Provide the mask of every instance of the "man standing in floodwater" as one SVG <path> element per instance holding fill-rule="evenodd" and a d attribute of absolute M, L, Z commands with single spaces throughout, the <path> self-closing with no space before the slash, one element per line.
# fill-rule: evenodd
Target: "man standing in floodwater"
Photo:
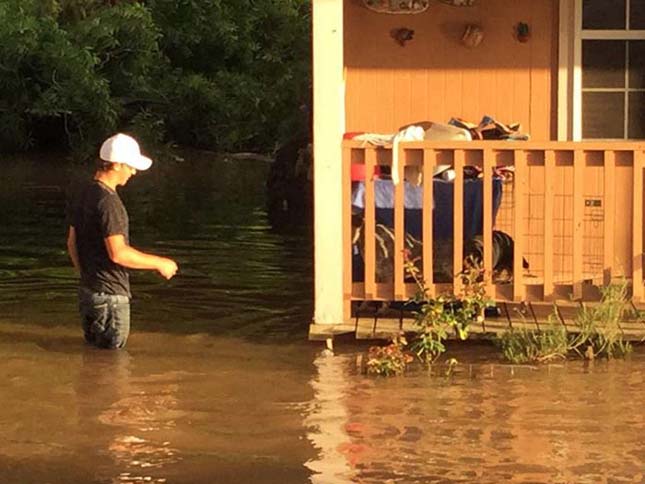
<path fill-rule="evenodd" d="M 80 196 L 72 202 L 67 243 L 68 251 L 73 265 L 80 274 L 79 307 L 85 340 L 96 347 L 113 349 L 125 347 L 130 329 L 130 289 L 128 269 L 140 269 L 155 270 L 166 279 L 172 278 L 178 270 L 177 264 L 172 259 L 142 252 L 129 245 L 129 224 L 127 212 L 116 190 L 118 186 L 124 186 L 137 171 L 148 170 L 153 160 L 142 155 L 137 140 L 127 135 L 119 133 L 107 139 L 101 146 L 97 169 L 93 180 L 80 192 Z"/>

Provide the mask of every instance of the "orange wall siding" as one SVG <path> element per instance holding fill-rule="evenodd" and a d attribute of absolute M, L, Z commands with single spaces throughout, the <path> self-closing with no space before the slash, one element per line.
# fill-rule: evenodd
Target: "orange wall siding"
<path fill-rule="evenodd" d="M 345 0 L 346 127 L 348 131 L 393 132 L 404 125 L 420 121 L 446 122 L 453 116 L 477 123 L 486 113 L 505 123 L 520 122 L 524 131 L 529 133 L 534 140 L 555 139 L 557 115 L 554 94 L 557 69 L 557 0 L 480 0 L 475 7 L 452 7 L 434 1 L 426 12 L 413 15 L 376 14 L 361 5 L 361 0 Z M 460 38 L 467 23 L 478 23 L 484 28 L 484 41 L 476 48 L 470 50 L 460 43 Z M 415 30 L 414 38 L 402 48 L 390 36 L 391 30 L 403 27 Z M 514 27 L 519 22 L 529 23 L 532 38 L 526 43 L 519 43 L 514 36 Z"/>

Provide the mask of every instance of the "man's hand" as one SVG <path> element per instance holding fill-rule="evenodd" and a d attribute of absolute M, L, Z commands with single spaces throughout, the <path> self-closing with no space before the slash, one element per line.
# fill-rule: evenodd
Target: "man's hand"
<path fill-rule="evenodd" d="M 178 267 L 174 260 L 160 256 L 143 252 L 130 246 L 126 241 L 124 235 L 120 234 L 116 234 L 105 238 L 106 249 L 111 260 L 115 263 L 127 268 L 136 269 L 141 269 L 156 270 L 160 275 L 166 279 L 170 279 L 176 274 Z"/>
<path fill-rule="evenodd" d="M 178 268 L 177 264 L 171 259 L 162 257 L 158 266 L 157 270 L 164 278 L 168 280 L 172 278 L 177 272 Z"/>

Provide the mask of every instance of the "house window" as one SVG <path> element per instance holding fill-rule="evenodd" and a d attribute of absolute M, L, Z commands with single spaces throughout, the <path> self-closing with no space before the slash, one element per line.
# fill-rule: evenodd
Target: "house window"
<path fill-rule="evenodd" d="M 645 0 L 583 0 L 578 2 L 576 37 L 579 67 L 576 85 L 579 98 L 576 133 L 583 139 L 645 139 Z"/>

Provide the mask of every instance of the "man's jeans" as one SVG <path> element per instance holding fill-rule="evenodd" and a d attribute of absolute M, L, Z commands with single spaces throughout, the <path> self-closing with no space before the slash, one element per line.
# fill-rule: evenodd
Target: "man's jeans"
<path fill-rule="evenodd" d="M 123 348 L 126 344 L 130 328 L 130 302 L 128 296 L 99 293 L 94 293 L 87 289 L 79 288 L 79 307 L 85 340 L 89 343 L 98 347 L 112 349 Z"/>

